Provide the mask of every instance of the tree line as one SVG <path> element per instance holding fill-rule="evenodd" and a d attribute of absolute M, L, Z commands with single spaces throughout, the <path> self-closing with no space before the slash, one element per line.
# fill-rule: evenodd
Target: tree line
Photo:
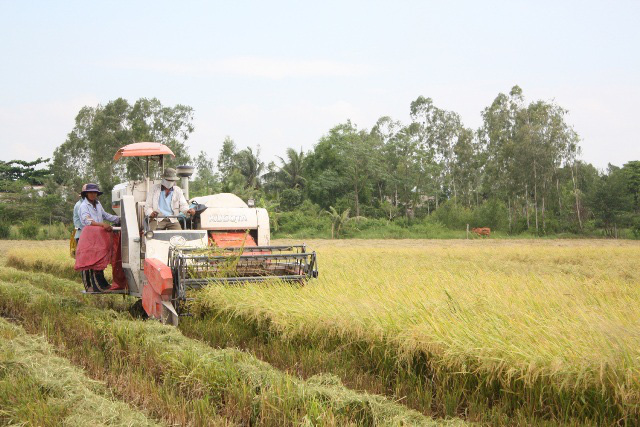
<path fill-rule="evenodd" d="M 47 168 L 39 169 L 37 179 L 45 185 L 47 196 L 58 201 L 62 218 L 75 202 L 75 193 L 85 181 L 99 182 L 107 199 L 114 184 L 140 174 L 142 165 L 134 159 L 114 163 L 112 157 L 119 147 L 137 141 L 157 141 L 168 145 L 177 155 L 172 165 L 193 163 L 197 171 L 191 184 L 191 196 L 230 191 L 246 199 L 251 197 L 270 210 L 274 228 L 291 231 L 317 220 L 318 228 L 331 226 L 338 229 L 351 217 L 380 224 L 391 223 L 407 226 L 421 222 L 435 222 L 451 229 L 464 228 L 467 224 L 495 229 L 514 234 L 525 232 L 540 235 L 564 232 L 616 234 L 623 229 L 640 235 L 640 161 L 632 160 L 620 167 L 611 165 L 603 172 L 580 159 L 579 135 L 566 121 L 568 111 L 553 102 L 539 101 L 527 102 L 520 87 L 514 86 L 508 94 L 501 93 L 482 112 L 482 124 L 477 130 L 465 126 L 458 113 L 437 107 L 431 99 L 420 96 L 410 104 L 410 121 L 405 123 L 383 116 L 367 130 L 347 121 L 332 127 L 308 152 L 295 148 L 286 148 L 284 155 L 266 163 L 261 157 L 259 144 L 240 150 L 229 136 L 223 141 L 215 158 L 204 151 L 191 158 L 188 152 L 188 139 L 193 130 L 193 110 L 187 106 L 165 107 L 156 99 L 141 99 L 132 104 L 122 98 L 94 107 L 84 107 L 77 116 L 75 125 L 65 141 L 55 149 Z M 24 163 L 3 162 L 0 166 L 0 179 L 6 182 L 26 181 L 16 169 L 34 167 Z"/>

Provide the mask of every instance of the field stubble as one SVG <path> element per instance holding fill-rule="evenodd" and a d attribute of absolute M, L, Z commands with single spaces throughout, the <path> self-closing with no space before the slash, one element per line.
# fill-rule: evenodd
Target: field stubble
<path fill-rule="evenodd" d="M 143 414 L 116 399 L 102 383 L 89 379 L 82 370 L 74 366 L 67 360 L 56 355 L 51 345 L 41 336 L 27 334 L 22 327 L 14 325 L 0 317 L 0 408 L 0 423 L 4 425 L 23 425 L 108 426 L 151 426 L 158 425 Z"/>

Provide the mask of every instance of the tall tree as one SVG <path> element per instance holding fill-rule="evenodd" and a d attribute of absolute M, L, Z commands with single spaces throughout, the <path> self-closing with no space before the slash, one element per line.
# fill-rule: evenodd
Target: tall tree
<path fill-rule="evenodd" d="M 235 166 L 245 178 L 245 188 L 258 189 L 261 183 L 260 180 L 261 176 L 264 171 L 264 164 L 260 159 L 260 149 L 258 148 L 255 153 L 251 147 L 247 147 L 247 148 L 237 153 Z"/>
<path fill-rule="evenodd" d="M 287 148 L 286 155 L 286 160 L 279 156 L 278 157 L 281 163 L 280 170 L 282 178 L 286 188 L 302 188 L 305 182 L 304 173 L 304 154 L 302 150 L 298 152 L 292 148 Z"/>
<path fill-rule="evenodd" d="M 455 165 L 456 161 L 455 146 L 463 129 L 460 117 L 457 113 L 440 109 L 434 105 L 432 99 L 421 96 L 411 103 L 411 117 L 419 143 L 419 147 L 424 153 L 421 157 L 434 159 L 439 164 L 440 175 L 436 177 L 438 189 L 447 196 L 452 197 L 457 204 L 458 192 L 458 182 Z"/>
<path fill-rule="evenodd" d="M 44 184 L 45 180 L 51 173 L 50 165 L 48 163 L 50 159 L 39 158 L 33 161 L 13 160 L 7 162 L 3 161 L 0 161 L 0 180 L 7 181 L 20 181 L 23 183 L 33 185 L 40 185 Z"/>
<path fill-rule="evenodd" d="M 230 176 L 235 166 L 237 151 L 235 143 L 228 135 L 224 140 L 220 151 L 218 157 L 217 165 L 222 181 L 226 181 Z"/>
<path fill-rule="evenodd" d="M 201 151 L 195 159 L 195 163 L 196 175 L 193 179 L 190 185 L 190 197 L 201 196 L 213 194 L 221 191 L 221 186 L 219 178 L 214 166 L 214 160 L 208 157 L 204 151 Z"/>
<path fill-rule="evenodd" d="M 636 213 L 640 213 L 640 161 L 637 160 L 626 163 L 623 167 L 622 170 L 625 176 L 627 184 L 627 187 L 633 198 L 634 202 L 634 210 Z"/>
<path fill-rule="evenodd" d="M 130 105 L 125 99 L 119 98 L 106 104 L 95 107 L 83 107 L 76 117 L 76 122 L 66 141 L 55 149 L 52 169 L 56 182 L 77 191 L 82 182 L 97 182 L 109 200 L 112 187 L 119 181 L 131 178 L 140 173 L 141 168 L 136 159 L 129 159 L 117 163 L 113 163 L 113 156 L 120 147 L 131 143 L 143 141 L 155 141 L 169 146 L 176 156 L 176 160 L 169 160 L 169 166 L 187 163 L 189 159 L 185 143 L 194 128 L 192 124 L 193 112 L 190 107 L 179 105 L 172 107 L 165 107 L 156 99 L 139 99 L 134 105 Z"/>

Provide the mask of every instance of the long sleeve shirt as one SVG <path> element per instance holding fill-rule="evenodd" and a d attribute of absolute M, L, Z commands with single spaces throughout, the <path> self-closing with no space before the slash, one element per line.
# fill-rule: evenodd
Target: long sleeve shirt
<path fill-rule="evenodd" d="M 100 222 L 104 222 L 105 219 L 111 222 L 116 222 L 120 219 L 118 216 L 110 214 L 104 211 L 99 201 L 96 201 L 96 205 L 95 207 L 90 203 L 88 199 L 85 199 L 80 206 L 79 213 L 80 219 L 83 226 L 91 225 L 91 221 Z"/>
<path fill-rule="evenodd" d="M 79 199 L 74 206 L 73 211 L 73 221 L 74 227 L 76 230 L 75 237 L 77 240 L 80 236 L 82 229 L 84 226 L 81 221 L 80 218 L 80 207 L 83 201 L 83 199 Z"/>
<path fill-rule="evenodd" d="M 160 200 L 164 193 L 161 184 L 155 184 L 147 193 L 147 197 L 145 207 L 145 214 L 149 216 L 155 211 L 162 213 L 160 206 Z M 170 193 L 171 197 L 171 204 L 170 204 L 172 215 L 177 215 L 180 213 L 185 213 L 189 208 L 182 189 L 174 185 Z M 168 218 L 172 222 L 177 222 L 177 219 L 173 218 Z M 162 201 L 167 203 L 167 200 Z"/>

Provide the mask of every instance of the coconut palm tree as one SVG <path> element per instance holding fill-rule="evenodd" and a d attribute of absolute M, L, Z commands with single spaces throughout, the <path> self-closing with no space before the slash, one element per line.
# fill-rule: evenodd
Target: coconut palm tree
<path fill-rule="evenodd" d="M 282 164 L 280 171 L 282 174 L 282 178 L 287 188 L 298 188 L 303 187 L 306 180 L 303 176 L 304 164 L 305 155 L 301 149 L 299 153 L 292 148 L 288 148 L 286 152 L 287 161 L 281 157 L 277 156 Z"/>
<path fill-rule="evenodd" d="M 324 211 L 324 213 L 330 216 L 332 224 L 331 233 L 331 238 L 334 239 L 335 234 L 335 238 L 339 238 L 340 232 L 345 225 L 352 220 L 365 219 L 362 216 L 350 217 L 350 208 L 345 209 L 342 213 L 338 213 L 338 211 L 332 206 L 330 206 L 328 211 Z"/>
<path fill-rule="evenodd" d="M 260 153 L 259 147 L 255 154 L 250 146 L 237 153 L 237 166 L 246 180 L 246 187 L 256 189 L 260 187 L 260 178 L 264 170 L 264 163 L 259 159 Z"/>

